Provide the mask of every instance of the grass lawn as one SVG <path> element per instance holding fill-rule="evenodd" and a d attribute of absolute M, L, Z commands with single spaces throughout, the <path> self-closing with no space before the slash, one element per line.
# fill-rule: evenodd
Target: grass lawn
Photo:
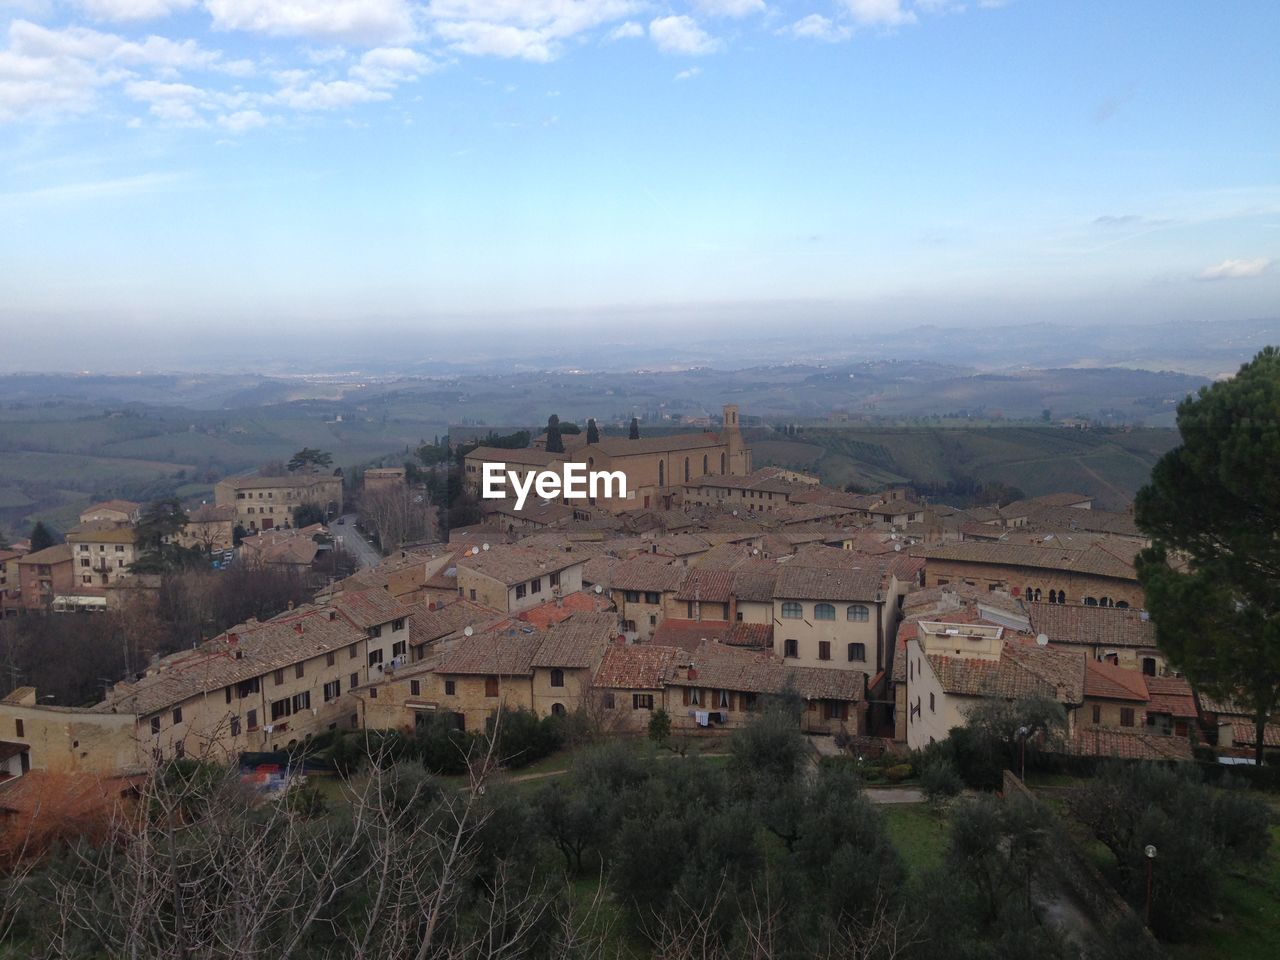
<path fill-rule="evenodd" d="M 1271 830 L 1272 842 L 1265 861 L 1240 876 L 1229 876 L 1225 882 L 1222 908 L 1224 921 L 1206 927 L 1199 938 L 1189 943 L 1169 946 L 1168 953 L 1175 960 L 1273 960 L 1280 951 L 1280 826 L 1272 825 Z"/>
<path fill-rule="evenodd" d="M 945 852 L 947 840 L 947 826 L 945 820 L 940 824 L 937 817 L 925 804 L 891 804 L 878 807 L 885 819 L 889 837 L 905 861 L 912 876 L 918 877 L 928 870 L 941 864 Z"/>

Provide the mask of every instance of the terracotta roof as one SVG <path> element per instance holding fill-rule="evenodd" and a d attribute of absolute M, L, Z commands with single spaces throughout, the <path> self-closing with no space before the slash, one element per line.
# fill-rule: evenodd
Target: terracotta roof
<path fill-rule="evenodd" d="M 652 690 L 661 688 L 679 650 L 673 647 L 648 644 L 627 645 L 614 643 L 607 650 L 595 676 L 594 686 L 605 688 Z"/>
<path fill-rule="evenodd" d="M 732 597 L 733 575 L 729 571 L 690 569 L 677 589 L 675 595 L 676 600 L 691 601 L 704 601 L 712 603 L 728 603 Z"/>
<path fill-rule="evenodd" d="M 994 542 L 989 543 L 964 541 L 929 547 L 917 548 L 912 552 L 927 559 L 993 564 L 1039 569 L 1049 569 L 1132 581 L 1137 579 L 1130 557 L 1127 561 L 1116 555 L 1120 548 L 1104 549 L 1098 545 L 1083 549 L 1050 543 L 1039 545 Z"/>
<path fill-rule="evenodd" d="M 1086 667 L 1084 692 L 1087 698 L 1096 699 L 1121 700 L 1145 703 L 1149 698 L 1146 684 L 1140 671 L 1098 661 L 1091 657 L 1086 657 Z"/>
<path fill-rule="evenodd" d="M 1085 657 L 1082 653 L 1060 651 L 1008 642 L 1003 645 L 999 661 L 934 654 L 926 656 L 944 691 L 957 695 L 990 697 L 1013 700 L 1034 697 L 1043 697 L 1069 704 L 1081 704 L 1084 695 Z"/>
<path fill-rule="evenodd" d="M 772 602 L 780 569 L 776 564 L 769 561 L 760 561 L 734 571 L 733 576 L 733 591 L 739 601 L 756 602 Z"/>
<path fill-rule="evenodd" d="M 806 700 L 829 699 L 852 701 L 862 700 L 867 675 L 861 671 L 789 666 L 771 654 L 711 643 L 703 645 L 692 653 L 680 653 L 679 664 L 668 671 L 667 685 L 679 687 L 693 687 L 765 694 L 779 694 L 792 690 Z"/>
<path fill-rule="evenodd" d="M 63 562 L 69 562 L 72 558 L 72 551 L 70 545 L 64 543 L 54 545 L 39 551 L 28 553 L 18 558 L 17 563 L 22 564 L 38 564 L 51 565 Z"/>
<path fill-rule="evenodd" d="M 1074 736 L 1066 745 L 1067 752 L 1079 755 L 1152 760 L 1192 760 L 1192 749 L 1189 741 L 1183 737 L 1153 735 L 1140 732 L 1131 732 L 1102 727 L 1078 727 Z"/>
<path fill-rule="evenodd" d="M 516 545 L 497 544 L 492 546 L 490 550 L 477 553 L 465 553 L 457 558 L 456 565 L 485 575 L 509 586 L 585 563 L 584 557 L 559 550 L 533 548 Z"/>
<path fill-rule="evenodd" d="M 775 588 L 775 599 L 850 600 L 875 601 L 882 598 L 883 569 L 879 564 L 841 569 L 826 567 L 804 567 L 788 562 L 781 565 Z"/>
<path fill-rule="evenodd" d="M 1201 692 L 1196 692 L 1196 696 L 1202 711 L 1219 716 L 1252 716 L 1253 712 L 1250 708 L 1230 698 L 1222 699 L 1213 698 Z"/>
<path fill-rule="evenodd" d="M 188 512 L 188 521 L 192 523 L 221 522 L 234 520 L 236 513 L 234 505 L 221 505 L 204 503 Z"/>
<path fill-rule="evenodd" d="M 711 544 L 697 535 L 685 533 L 686 534 L 672 534 L 660 537 L 650 542 L 658 554 L 666 554 L 677 557 L 691 556 L 695 554 L 704 554 L 711 549 Z"/>
<path fill-rule="evenodd" d="M 666 617 L 657 627 L 653 635 L 653 643 L 672 646 L 691 651 L 708 642 L 715 641 L 729 646 L 767 649 L 772 647 L 773 637 L 773 626 L 769 624 L 707 620 L 700 621 Z"/>
<path fill-rule="evenodd" d="M 341 477 L 328 473 L 309 473 L 267 477 L 254 474 L 224 478 L 219 484 L 226 484 L 233 489 L 262 489 L 284 487 L 307 487 L 323 482 L 341 482 Z"/>
<path fill-rule="evenodd" d="M 641 437 L 637 439 L 610 437 L 602 438 L 598 444 L 584 446 L 577 454 L 578 459 L 585 459 L 591 450 L 597 449 L 612 457 L 661 452 L 690 450 L 724 445 L 726 441 L 721 439 L 720 434 L 705 432 L 652 437 Z"/>
<path fill-rule="evenodd" d="M 686 568 L 665 558 L 648 555 L 639 555 L 626 561 L 613 570 L 610 587 L 614 590 L 667 592 L 677 590 L 685 575 Z"/>
<path fill-rule="evenodd" d="M 136 502 L 122 499 L 111 499 L 89 505 L 80 512 L 81 516 L 97 512 L 110 511 L 119 512 L 134 516 L 141 508 L 141 504 Z"/>
<path fill-rule="evenodd" d="M 617 558 L 606 555 L 597 555 L 588 559 L 584 565 L 583 576 L 584 583 L 594 585 L 599 584 L 608 589 L 612 588 L 613 573 L 623 562 Z"/>
<path fill-rule="evenodd" d="M 530 676 L 532 672 L 532 660 L 543 640 L 543 636 L 536 628 L 509 620 L 504 620 L 468 638 L 461 639 L 453 650 L 443 656 L 436 668 L 436 674 L 490 675 L 497 676 Z"/>
<path fill-rule="evenodd" d="M 1133 648 L 1156 648 L 1156 625 L 1142 616 L 1139 610 L 1093 606 L 1076 603 L 1054 604 L 1039 602 L 1025 602 L 1025 606 L 1035 631 L 1045 633 L 1056 643 Z"/>
<path fill-rule="evenodd" d="M 1177 677 L 1145 677 L 1145 682 L 1150 698 L 1147 708 L 1148 713 L 1169 714 L 1176 718 L 1196 718 L 1198 715 L 1192 690 L 1189 683 L 1185 679 Z"/>
<path fill-rule="evenodd" d="M 1255 725 L 1251 722 L 1235 722 L 1230 725 L 1231 729 L 1232 744 L 1236 746 L 1245 746 L 1252 747 L 1256 746 L 1257 738 Z M 1269 723 L 1264 728 L 1264 747 L 1273 748 L 1280 748 L 1280 723 Z"/>
<path fill-rule="evenodd" d="M 501 462 L 525 465 L 549 466 L 565 462 L 566 454 L 549 453 L 545 450 L 531 447 L 525 448 L 511 449 L 480 446 L 465 454 L 467 459 L 473 458 L 493 462 Z"/>
<path fill-rule="evenodd" d="M 417 646 L 433 642 L 458 631 L 469 625 L 480 628 L 507 617 L 489 608 L 471 600 L 457 599 L 442 605 L 436 604 L 421 602 L 410 605 L 410 646 Z"/>
<path fill-rule="evenodd" d="M 533 656 L 531 665 L 535 667 L 559 667 L 573 669 L 585 668 L 593 665 L 616 636 L 618 629 L 617 615 L 613 613 L 582 612 L 550 627 L 543 635 L 543 640 Z"/>
<path fill-rule="evenodd" d="M 904 500 L 893 500 L 868 508 L 867 512 L 873 515 L 888 516 L 894 516 L 920 513 L 924 512 L 924 507 L 917 503 Z"/>
<path fill-rule="evenodd" d="M 597 595 L 592 591 L 578 591 L 566 595 L 558 601 L 550 601 L 520 612 L 517 618 L 541 629 L 545 629 L 578 613 L 598 613 L 610 611 L 613 606 L 612 601 L 602 595 Z"/>

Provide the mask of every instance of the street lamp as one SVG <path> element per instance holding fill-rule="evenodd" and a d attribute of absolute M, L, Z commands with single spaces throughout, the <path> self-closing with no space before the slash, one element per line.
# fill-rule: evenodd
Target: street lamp
<path fill-rule="evenodd" d="M 1150 927 L 1151 910 L 1153 886 L 1153 866 L 1157 853 L 1157 848 L 1153 845 L 1149 844 L 1144 847 L 1144 855 L 1146 859 L 1146 887 L 1145 924 Z"/>
<path fill-rule="evenodd" d="M 1021 726 L 1018 731 L 1020 738 L 1020 779 L 1025 780 L 1025 753 L 1026 739 L 1030 732 L 1030 728 L 1026 726 Z"/>

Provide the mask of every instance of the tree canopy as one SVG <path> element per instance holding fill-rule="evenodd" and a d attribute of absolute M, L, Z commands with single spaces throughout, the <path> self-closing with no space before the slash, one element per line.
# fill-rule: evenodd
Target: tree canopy
<path fill-rule="evenodd" d="M 332 465 L 332 454 L 316 448 L 304 447 L 292 456 L 286 467 L 291 472 L 296 472 L 307 467 L 326 468 Z"/>
<path fill-rule="evenodd" d="M 558 416 L 554 414 L 549 417 L 546 433 L 546 449 L 548 453 L 560 453 L 564 452 L 564 447 L 561 435 L 559 420 Z"/>
<path fill-rule="evenodd" d="M 588 444 L 594 444 L 600 442 L 600 433 L 595 418 L 589 418 L 587 422 L 586 439 Z"/>
<path fill-rule="evenodd" d="M 638 418 L 633 417 L 630 424 L 629 435 L 629 439 L 635 440 L 640 438 L 640 431 Z"/>
<path fill-rule="evenodd" d="M 1162 651 L 1202 691 L 1246 705 L 1255 717 L 1257 763 L 1262 763 L 1265 724 L 1280 705 L 1280 350 L 1268 346 L 1232 378 L 1203 388 L 1178 406 L 1177 420 L 1183 443 L 1165 455 L 1153 468 L 1151 482 L 1137 494 L 1135 520 L 1153 543 L 1137 557 L 1136 565 Z"/>
<path fill-rule="evenodd" d="M 58 542 L 55 535 L 51 529 L 45 525 L 43 521 L 37 521 L 33 527 L 30 535 L 31 551 L 36 552 L 54 545 Z"/>

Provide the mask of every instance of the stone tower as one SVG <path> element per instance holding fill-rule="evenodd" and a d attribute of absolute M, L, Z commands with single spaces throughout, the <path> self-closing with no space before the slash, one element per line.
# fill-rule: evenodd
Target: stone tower
<path fill-rule="evenodd" d="M 722 411 L 723 419 L 722 440 L 727 444 L 727 474 L 732 475 L 745 475 L 751 472 L 750 451 L 744 444 L 740 430 L 738 405 L 734 404 L 725 404 Z"/>

